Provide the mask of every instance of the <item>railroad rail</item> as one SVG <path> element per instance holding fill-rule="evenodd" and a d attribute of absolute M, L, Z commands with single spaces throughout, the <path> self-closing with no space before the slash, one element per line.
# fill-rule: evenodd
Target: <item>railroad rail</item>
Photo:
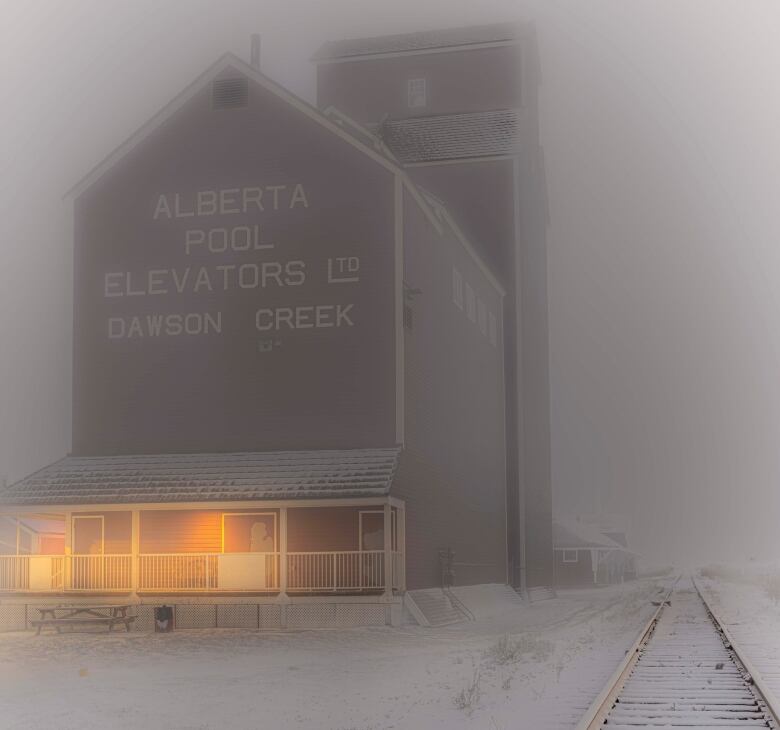
<path fill-rule="evenodd" d="M 623 661 L 577 725 L 575 730 L 593 730 L 605 725 L 612 730 L 635 730 L 639 727 L 752 728 L 780 728 L 777 702 L 763 680 L 720 621 L 692 578 L 687 578 L 675 582 L 639 635 Z"/>

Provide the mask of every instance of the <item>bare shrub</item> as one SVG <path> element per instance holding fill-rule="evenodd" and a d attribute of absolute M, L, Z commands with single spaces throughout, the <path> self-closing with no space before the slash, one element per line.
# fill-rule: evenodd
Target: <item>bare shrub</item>
<path fill-rule="evenodd" d="M 460 710 L 470 713 L 474 708 L 478 702 L 481 694 L 480 683 L 480 672 L 478 668 L 475 668 L 472 680 L 469 684 L 458 692 L 454 699 L 455 706 Z"/>
<path fill-rule="evenodd" d="M 488 648 L 485 653 L 486 658 L 493 663 L 503 665 L 514 663 L 518 661 L 525 655 L 530 655 L 535 661 L 542 661 L 548 658 L 552 652 L 553 646 L 550 641 L 537 638 L 529 634 L 521 634 L 515 638 L 505 635 L 495 644 Z"/>

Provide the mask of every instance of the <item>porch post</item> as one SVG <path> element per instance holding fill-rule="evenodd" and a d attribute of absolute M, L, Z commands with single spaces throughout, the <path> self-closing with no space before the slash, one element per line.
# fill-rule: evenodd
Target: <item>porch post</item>
<path fill-rule="evenodd" d="M 280 598 L 287 599 L 288 577 L 287 546 L 287 507 L 282 506 L 279 511 L 280 515 L 279 538 L 279 592 Z"/>
<path fill-rule="evenodd" d="M 63 590 L 68 590 L 71 586 L 71 572 L 72 540 L 72 512 L 66 511 L 64 516 L 65 522 L 64 557 L 63 580 Z"/>
<path fill-rule="evenodd" d="M 393 560 L 392 549 L 392 509 L 388 500 L 383 507 L 383 513 L 384 521 L 383 525 L 384 547 L 384 593 L 385 597 L 392 597 L 393 588 L 392 573 Z"/>
<path fill-rule="evenodd" d="M 140 510 L 132 510 L 131 515 L 131 589 L 134 594 L 138 593 L 140 582 Z"/>
<path fill-rule="evenodd" d="M 405 532 L 405 502 L 403 506 L 397 507 L 396 512 L 396 532 L 397 530 L 396 541 L 397 551 L 399 554 L 399 560 L 400 578 L 399 587 L 402 592 L 406 592 L 406 555 Z"/>

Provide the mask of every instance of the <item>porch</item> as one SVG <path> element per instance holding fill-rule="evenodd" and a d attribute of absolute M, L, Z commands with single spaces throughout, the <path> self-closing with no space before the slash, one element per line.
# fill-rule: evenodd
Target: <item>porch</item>
<path fill-rule="evenodd" d="M 233 505 L 202 504 L 188 505 L 115 505 L 58 512 L 0 512 L 0 594 L 71 595 L 75 594 L 224 595 L 262 596 L 391 595 L 405 590 L 404 565 L 404 503 L 386 497 L 363 500 L 297 501 L 295 505 L 273 502 Z"/>

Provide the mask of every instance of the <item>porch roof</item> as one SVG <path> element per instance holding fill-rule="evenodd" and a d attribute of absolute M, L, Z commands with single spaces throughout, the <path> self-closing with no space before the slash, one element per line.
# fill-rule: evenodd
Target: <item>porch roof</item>
<path fill-rule="evenodd" d="M 234 453 L 226 454 L 191 454 L 66 457 L 9 486 L 0 493 L 0 504 L 29 505 L 56 504 L 89 504 L 222 501 L 267 499 L 380 496 L 388 494 L 397 466 L 400 448 Z"/>
<path fill-rule="evenodd" d="M 595 526 L 578 520 L 557 518 L 553 522 L 553 542 L 554 548 L 559 550 L 574 549 L 604 549 L 628 552 L 626 548 L 604 534 Z"/>

